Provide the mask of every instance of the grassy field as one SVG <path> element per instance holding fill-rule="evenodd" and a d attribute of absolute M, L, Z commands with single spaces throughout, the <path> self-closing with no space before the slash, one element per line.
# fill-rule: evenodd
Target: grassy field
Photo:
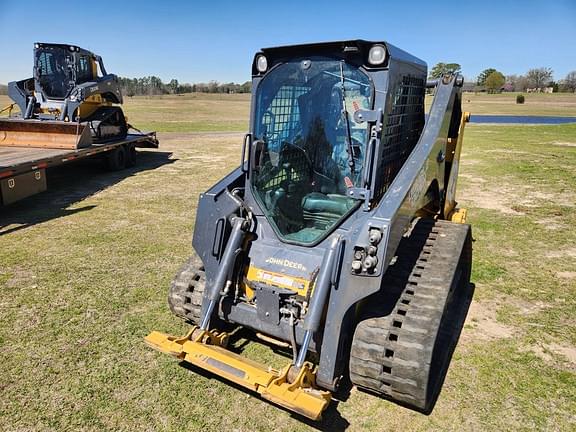
<path fill-rule="evenodd" d="M 181 334 L 187 327 L 169 313 L 165 298 L 170 280 L 191 250 L 191 238 L 198 195 L 239 163 L 242 133 L 201 133 L 204 123 L 214 122 L 213 129 L 245 131 L 248 108 L 246 96 L 212 97 L 199 96 L 191 98 L 130 99 L 126 108 L 134 125 L 144 128 L 155 120 L 151 112 L 160 112 L 165 123 L 157 123 L 162 149 L 143 153 L 137 168 L 117 173 L 105 173 L 95 164 L 50 172 L 50 191 L 2 210 L 0 217 L 0 430 L 54 430 L 59 431 L 142 430 L 243 431 L 368 430 L 575 430 L 576 422 L 576 125 L 550 126 L 508 126 L 468 125 L 458 193 L 462 206 L 469 208 L 469 222 L 473 225 L 475 298 L 436 408 L 428 417 L 354 390 L 347 402 L 333 405 L 320 425 L 313 425 L 210 376 L 181 368 L 176 360 L 148 349 L 141 339 L 152 329 Z M 283 360 L 261 345 L 249 344 L 245 354 L 278 366 Z M 500 112 L 479 97 L 471 100 L 477 112 L 516 113 L 514 102 L 498 102 Z M 576 109 L 565 105 L 558 115 L 576 115 Z M 230 121 L 220 123 L 215 116 L 231 113 Z"/>
<path fill-rule="evenodd" d="M 242 94 L 222 95 L 216 94 L 189 94 L 180 96 L 140 97 L 126 98 L 126 113 L 130 121 L 137 121 L 137 127 L 162 132 L 195 132 L 218 131 L 245 131 L 248 126 L 250 94 Z"/>
<path fill-rule="evenodd" d="M 248 126 L 250 94 L 236 94 L 228 95 L 196 93 L 176 96 L 172 95 L 149 97 L 125 97 L 124 109 L 129 121 L 139 128 L 161 132 L 200 132 L 223 131 L 246 131 Z M 491 94 L 477 93 L 463 93 L 463 110 L 478 114 L 517 115 L 576 116 L 576 94 L 559 93 L 555 94 L 525 94 L 525 104 L 516 104 L 516 93 Z M 10 103 L 10 99 L 6 96 L 0 95 L 0 110 Z M 432 98 L 428 95 L 425 103 L 429 108 Z"/>
<path fill-rule="evenodd" d="M 129 123 L 143 130 L 154 130 L 160 132 L 198 132 L 221 131 L 245 131 L 248 126 L 250 94 L 236 94 L 228 95 L 196 93 L 176 96 L 172 95 L 148 97 L 139 96 L 135 97 L 125 97 L 125 102 L 123 108 Z M 7 96 L 0 95 L 0 110 L 12 102 Z M 0 116 L 8 114 L 3 112 Z"/>
<path fill-rule="evenodd" d="M 549 94 L 524 94 L 525 100 L 525 104 L 516 104 L 516 93 L 489 94 L 481 93 L 476 94 L 472 93 L 463 93 L 463 109 L 474 114 L 517 115 L 534 115 L 557 116 L 576 116 L 576 95 L 567 93 Z"/>

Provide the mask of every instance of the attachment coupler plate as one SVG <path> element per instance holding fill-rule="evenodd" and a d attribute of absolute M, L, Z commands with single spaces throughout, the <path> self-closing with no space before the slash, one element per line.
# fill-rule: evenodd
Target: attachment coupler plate
<path fill-rule="evenodd" d="M 145 338 L 145 342 L 151 347 L 227 379 L 250 390 L 257 392 L 266 399 L 272 402 L 313 420 L 319 420 L 323 411 L 328 407 L 332 393 L 315 388 L 315 371 L 310 363 L 305 363 L 292 381 L 287 378 L 292 364 L 279 371 L 245 358 L 226 349 L 227 334 L 211 331 L 203 332 L 194 327 L 186 336 L 178 338 L 154 331 Z"/>

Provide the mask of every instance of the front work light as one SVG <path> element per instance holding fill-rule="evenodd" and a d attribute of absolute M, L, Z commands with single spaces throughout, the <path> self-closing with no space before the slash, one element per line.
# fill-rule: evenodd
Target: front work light
<path fill-rule="evenodd" d="M 370 64 L 375 65 L 382 65 L 386 59 L 386 48 L 382 45 L 375 45 L 369 49 L 368 60 Z"/>
<path fill-rule="evenodd" d="M 267 70 L 268 66 L 266 57 L 263 55 L 259 55 L 257 58 L 256 62 L 256 66 L 257 70 L 261 73 L 263 73 Z"/>

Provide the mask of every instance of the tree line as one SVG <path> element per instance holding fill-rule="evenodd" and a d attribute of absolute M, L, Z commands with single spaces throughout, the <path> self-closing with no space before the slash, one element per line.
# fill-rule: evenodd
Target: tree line
<path fill-rule="evenodd" d="M 536 89 L 552 88 L 553 92 L 576 92 L 576 70 L 570 72 L 562 79 L 557 82 L 553 80 L 553 71 L 549 68 L 543 67 L 531 69 L 524 75 L 505 75 L 501 72 L 493 68 L 488 68 L 481 72 L 473 83 L 468 83 L 467 88 L 472 90 L 494 92 L 506 91 L 523 92 Z M 208 93 L 251 93 L 251 81 L 242 84 L 234 83 L 223 83 L 213 80 L 206 83 L 180 83 L 175 78 L 165 84 L 159 77 L 153 76 L 139 78 L 119 78 L 123 94 L 127 96 L 146 95 L 181 94 L 197 92 Z M 429 78 L 438 78 L 447 73 L 461 73 L 461 66 L 456 63 L 437 63 L 430 71 Z M 0 84 L 0 95 L 7 95 L 7 86 Z"/>
<path fill-rule="evenodd" d="M 150 76 L 141 78 L 126 78 L 120 77 L 119 79 L 123 94 L 130 97 L 133 96 L 148 95 L 146 96 L 169 94 L 182 94 L 195 92 L 210 93 L 251 93 L 251 82 L 248 81 L 242 84 L 232 83 L 223 83 L 213 80 L 206 83 L 196 83 L 192 84 L 186 83 L 180 83 L 175 78 L 164 84 L 161 79 L 155 76 Z"/>
<path fill-rule="evenodd" d="M 196 83 L 192 84 L 184 83 L 180 83 L 175 79 L 170 80 L 168 83 L 164 83 L 161 79 L 155 76 L 150 76 L 141 78 L 119 78 L 120 84 L 123 94 L 130 97 L 145 95 L 147 96 L 169 94 L 181 94 L 197 92 L 208 93 L 251 93 L 251 82 L 248 81 L 242 84 L 232 83 L 220 83 L 214 80 L 204 83 Z M 8 89 L 7 85 L 0 84 L 0 95 L 8 95 Z"/>
<path fill-rule="evenodd" d="M 484 90 L 490 93 L 504 91 L 524 92 L 529 91 L 543 91 L 550 88 L 554 92 L 576 92 L 576 71 L 569 72 L 566 77 L 558 81 L 554 81 L 553 76 L 553 69 L 546 67 L 529 69 L 525 75 L 505 75 L 501 72 L 493 68 L 488 68 L 481 72 L 476 79 L 475 83 L 472 83 L 473 90 L 480 91 Z M 430 71 L 429 78 L 438 78 L 447 73 L 461 73 L 461 66 L 456 63 L 437 63 Z"/>

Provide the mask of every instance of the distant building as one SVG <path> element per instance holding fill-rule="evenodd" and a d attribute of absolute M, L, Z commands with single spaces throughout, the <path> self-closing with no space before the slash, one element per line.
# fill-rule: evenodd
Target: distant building
<path fill-rule="evenodd" d="M 549 93 L 549 94 L 553 93 L 554 87 L 546 87 L 542 88 L 527 88 L 526 91 L 528 93 Z"/>

